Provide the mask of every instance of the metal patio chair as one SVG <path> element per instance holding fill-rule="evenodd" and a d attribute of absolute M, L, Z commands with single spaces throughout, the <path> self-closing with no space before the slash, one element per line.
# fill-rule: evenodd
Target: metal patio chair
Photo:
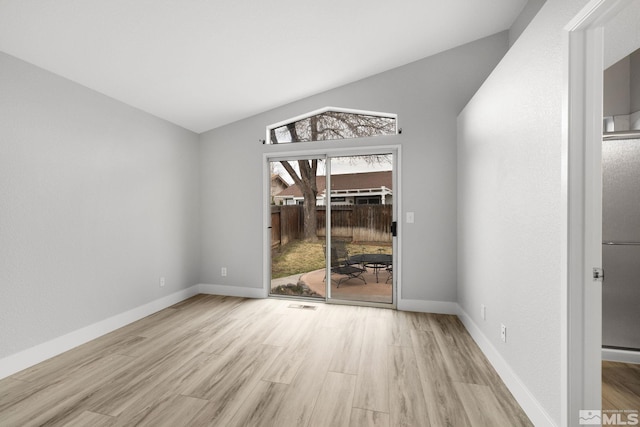
<path fill-rule="evenodd" d="M 332 245 L 331 250 L 331 275 L 337 275 L 344 276 L 337 280 L 337 286 L 339 289 L 340 284 L 353 278 L 357 278 L 361 280 L 366 284 L 366 280 L 362 275 L 366 270 L 349 261 L 347 250 L 342 250 Z"/>

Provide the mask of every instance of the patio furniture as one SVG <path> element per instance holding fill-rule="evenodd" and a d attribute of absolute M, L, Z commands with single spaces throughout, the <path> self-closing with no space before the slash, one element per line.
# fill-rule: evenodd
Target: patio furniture
<path fill-rule="evenodd" d="M 388 254 L 382 254 L 379 253 L 375 254 L 361 254 L 352 256 L 349 258 L 351 262 L 358 263 L 364 268 L 372 268 L 376 277 L 376 283 L 379 283 L 379 270 L 383 269 L 387 269 L 391 268 L 393 260 L 392 259 L 392 255 Z"/>
<path fill-rule="evenodd" d="M 345 250 L 344 253 L 332 245 L 331 252 L 331 274 L 334 274 L 344 276 L 337 281 L 337 287 L 339 288 L 340 284 L 353 278 L 357 278 L 361 280 L 366 284 L 365 278 L 361 276 L 366 270 L 366 269 L 359 267 L 350 260 Z"/>
<path fill-rule="evenodd" d="M 332 249 L 335 249 L 337 258 L 340 260 L 344 260 L 344 264 L 350 265 L 359 264 L 359 262 L 354 261 L 350 255 L 346 245 L 347 243 L 342 240 L 335 240 L 331 242 Z M 324 245 L 323 244 L 323 249 L 326 249 Z"/>

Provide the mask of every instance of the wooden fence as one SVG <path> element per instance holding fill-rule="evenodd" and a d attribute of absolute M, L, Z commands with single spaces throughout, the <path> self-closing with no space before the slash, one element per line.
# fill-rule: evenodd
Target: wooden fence
<path fill-rule="evenodd" d="M 285 245 L 291 241 L 302 237 L 304 219 L 303 214 L 302 206 L 293 205 L 291 206 L 271 206 L 271 240 L 272 248 L 276 248 L 282 245 Z"/>
<path fill-rule="evenodd" d="M 345 240 L 362 243 L 366 242 L 387 243 L 391 242 L 392 205 L 351 205 L 347 206 L 332 206 L 331 212 L 332 236 Z M 300 204 L 290 206 L 271 206 L 271 234 L 272 248 L 276 248 L 293 240 L 302 238 L 304 226 L 303 208 Z M 317 237 L 326 238 L 326 207 L 320 205 L 317 209 Z"/>

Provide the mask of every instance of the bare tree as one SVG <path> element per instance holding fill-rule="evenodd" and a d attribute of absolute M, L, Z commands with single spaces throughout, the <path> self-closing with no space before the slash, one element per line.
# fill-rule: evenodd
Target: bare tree
<path fill-rule="evenodd" d="M 297 142 L 353 138 L 391 134 L 395 133 L 395 119 L 391 118 L 359 114 L 329 111 L 270 130 L 270 136 L 272 145 L 284 142 Z M 307 241 L 317 241 L 317 226 L 316 203 L 318 191 L 317 186 L 318 159 L 297 160 L 299 174 L 289 161 L 280 161 L 281 164 L 301 191 L 303 196 L 304 228 L 303 238 Z M 371 156 L 366 160 L 372 163 L 385 161 L 387 156 Z M 330 203 L 330 192 L 327 188 L 327 203 Z"/>

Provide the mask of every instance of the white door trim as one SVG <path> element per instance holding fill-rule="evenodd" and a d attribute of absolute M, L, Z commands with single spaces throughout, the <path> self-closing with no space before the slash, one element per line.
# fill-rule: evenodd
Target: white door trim
<path fill-rule="evenodd" d="M 592 280 L 592 268 L 601 267 L 602 203 L 601 151 L 602 139 L 602 83 L 604 43 L 603 36 L 603 25 L 632 0 L 592 0 L 565 28 L 565 94 L 563 104 L 563 117 L 565 121 L 563 136 L 562 189 L 564 222 L 562 264 L 562 343 L 561 382 L 563 401 L 561 407 L 561 425 L 578 426 L 579 409 L 601 409 L 601 349 L 602 305 L 601 282 Z"/>
<path fill-rule="evenodd" d="M 307 148 L 296 149 L 289 144 L 290 151 L 275 151 L 271 153 L 263 153 L 263 290 L 264 298 L 269 296 L 271 280 L 270 275 L 271 262 L 270 245 L 271 236 L 270 231 L 270 176 L 269 161 L 286 158 L 311 158 L 315 156 L 338 157 L 375 154 L 383 152 L 390 152 L 394 154 L 393 194 L 394 213 L 398 226 L 397 236 L 393 241 L 393 253 L 398 265 L 394 265 L 393 278 L 394 282 L 393 289 L 393 304 L 384 306 L 397 307 L 402 294 L 401 289 L 402 266 L 401 257 L 402 226 L 400 218 L 402 217 L 402 188 L 401 176 L 402 148 L 401 144 L 377 145 L 370 145 L 357 147 L 325 148 Z M 398 136 L 388 136 L 385 138 L 395 138 Z"/>

